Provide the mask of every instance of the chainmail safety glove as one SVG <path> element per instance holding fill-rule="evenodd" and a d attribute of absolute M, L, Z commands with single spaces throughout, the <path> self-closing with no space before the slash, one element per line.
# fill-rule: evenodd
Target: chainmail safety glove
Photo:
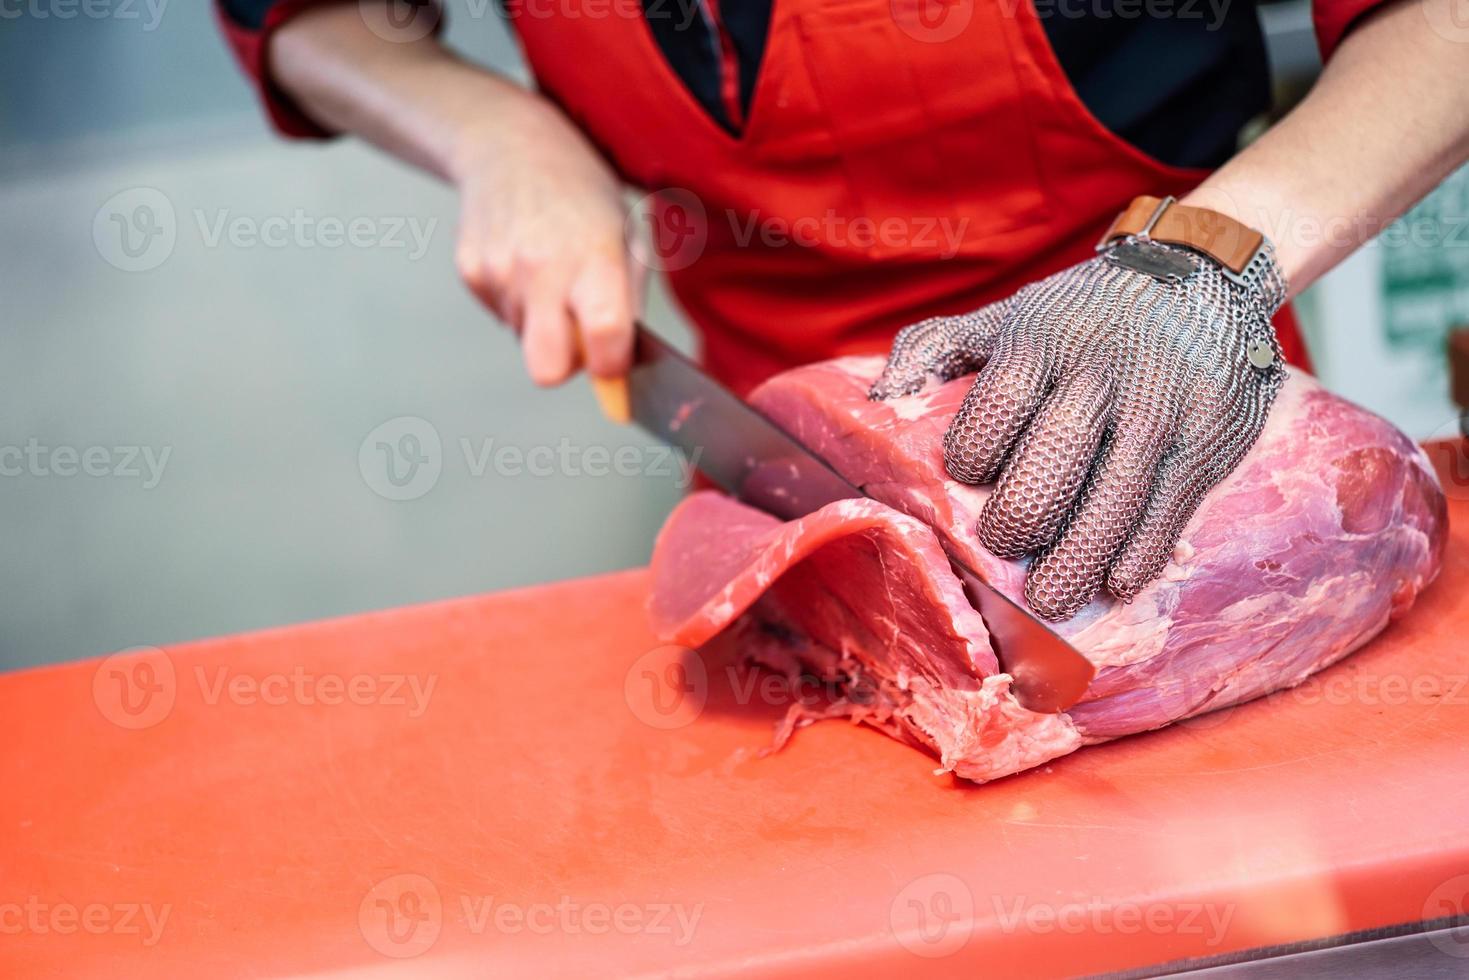
<path fill-rule="evenodd" d="M 918 392 L 932 375 L 946 381 L 983 366 L 944 438 L 945 464 L 950 475 L 965 484 L 999 482 L 980 514 L 980 543 L 1001 558 L 1037 554 L 1026 581 L 1025 598 L 1038 615 L 1054 621 L 1071 617 L 1103 588 L 1126 601 L 1159 575 L 1202 497 L 1232 470 L 1256 440 L 1285 377 L 1282 354 L 1269 319 L 1284 301 L 1287 287 L 1268 240 L 1240 276 L 1228 276 L 1214 260 L 1191 250 L 1133 237 L 1116 242 L 1094 257 L 974 313 L 927 320 L 902 329 L 870 397 L 884 399 Z"/>

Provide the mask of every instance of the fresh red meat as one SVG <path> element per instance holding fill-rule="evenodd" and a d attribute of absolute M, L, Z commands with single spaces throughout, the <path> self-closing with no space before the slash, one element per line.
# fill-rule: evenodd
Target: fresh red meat
<path fill-rule="evenodd" d="M 1259 443 L 1230 477 L 1210 494 L 1187 527 L 1164 574 L 1130 603 L 1100 597 L 1058 629 L 1100 668 L 1084 700 L 1062 716 L 1037 715 L 1019 707 L 995 661 L 985 629 L 950 572 L 936 534 L 957 545 L 974 569 L 1011 597 L 1020 599 L 1026 564 L 995 558 L 978 545 L 973 529 L 990 488 L 956 484 L 942 469 L 942 435 L 972 379 L 962 379 L 890 402 L 870 402 L 865 392 L 882 365 L 879 358 L 846 358 L 788 371 L 756 390 L 751 400 L 876 499 L 834 504 L 787 524 L 710 491 L 689 497 L 671 516 L 654 549 L 652 619 L 663 639 L 696 647 L 737 621 L 754 657 L 785 669 L 808 669 L 840 684 L 846 695 L 836 709 L 937 753 L 945 769 L 978 781 L 1016 772 L 1091 743 L 1149 729 L 1290 686 L 1355 650 L 1408 608 L 1438 570 L 1446 530 L 1443 494 L 1421 450 L 1390 424 L 1295 373 L 1282 391 Z"/>

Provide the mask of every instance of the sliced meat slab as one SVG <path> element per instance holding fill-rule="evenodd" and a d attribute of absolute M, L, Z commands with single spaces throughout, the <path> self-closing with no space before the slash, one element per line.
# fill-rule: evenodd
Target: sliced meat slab
<path fill-rule="evenodd" d="M 949 569 L 939 537 L 956 546 L 978 573 L 1013 598 L 1020 599 L 1026 564 L 998 559 L 979 546 L 973 529 L 990 489 L 953 482 L 942 468 L 942 435 L 972 379 L 961 379 L 889 402 L 870 402 L 865 392 L 883 363 L 877 358 L 842 358 L 786 372 L 757 389 L 750 399 L 874 498 L 841 502 L 785 524 L 710 490 L 691 496 L 672 513 L 654 549 L 651 612 L 656 631 L 667 641 L 696 647 L 732 625 L 748 637 L 752 657 L 788 670 L 807 669 L 844 687 L 841 711 L 937 754 L 944 769 L 978 781 L 1017 772 L 1091 743 L 1145 730 L 1290 686 L 1360 647 L 1409 606 L 1438 571 L 1446 529 L 1444 497 L 1422 451 L 1392 425 L 1295 373 L 1279 397 L 1262 438 L 1236 471 L 1209 495 L 1186 528 L 1165 573 L 1128 604 L 1101 597 L 1057 628 L 1100 669 L 1084 700 L 1062 716 L 1038 715 L 1020 708 L 996 662 L 985 629 Z"/>

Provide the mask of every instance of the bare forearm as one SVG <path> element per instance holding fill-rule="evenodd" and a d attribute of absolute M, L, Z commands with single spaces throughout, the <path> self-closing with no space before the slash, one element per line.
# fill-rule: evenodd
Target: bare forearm
<path fill-rule="evenodd" d="M 506 142 L 515 140 L 520 119 L 528 114 L 554 116 L 557 110 L 539 97 L 487 71 L 460 60 L 431 36 L 413 41 L 387 40 L 393 31 L 385 24 L 375 31 L 364 18 L 381 14 L 374 6 L 347 3 L 305 11 L 283 26 L 271 44 L 271 77 L 308 115 L 331 130 L 359 135 L 389 153 L 450 179 L 467 144 L 497 122 Z M 419 8 L 422 16 L 433 16 L 432 7 Z"/>
<path fill-rule="evenodd" d="M 1435 32 L 1429 24 L 1435 5 L 1443 7 L 1446 24 L 1451 0 L 1400 0 L 1356 28 L 1344 41 L 1308 97 L 1282 121 L 1209 178 L 1184 201 L 1222 211 L 1268 234 L 1294 293 L 1305 288 L 1418 201 L 1469 156 L 1469 44 L 1452 41 Z"/>

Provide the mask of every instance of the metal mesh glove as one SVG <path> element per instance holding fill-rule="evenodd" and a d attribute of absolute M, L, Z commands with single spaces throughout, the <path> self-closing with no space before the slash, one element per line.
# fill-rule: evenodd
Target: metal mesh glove
<path fill-rule="evenodd" d="M 945 436 L 945 466 L 954 478 L 967 483 L 999 482 L 980 514 L 980 543 L 1002 558 L 1039 553 L 1027 576 L 1027 602 L 1043 619 L 1071 617 L 1102 588 L 1127 601 L 1160 573 L 1202 497 L 1231 471 L 1258 437 L 1286 372 L 1270 318 L 1284 301 L 1287 287 L 1268 241 L 1237 282 L 1203 254 L 1138 238 L 1116 242 L 1096 257 L 1022 289 L 1008 299 L 970 314 L 926 320 L 901 331 L 870 397 L 880 399 L 915 393 L 933 376 L 948 380 L 984 366 Z"/>

